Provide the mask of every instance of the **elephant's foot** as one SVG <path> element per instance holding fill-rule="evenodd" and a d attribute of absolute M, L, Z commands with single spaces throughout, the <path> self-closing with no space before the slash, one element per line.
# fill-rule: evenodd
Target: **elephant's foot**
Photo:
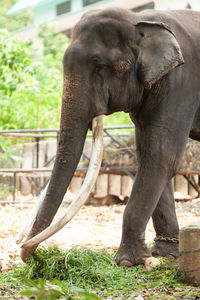
<path fill-rule="evenodd" d="M 115 262 L 116 260 L 117 265 L 128 267 L 135 265 L 142 264 L 144 264 L 145 260 L 149 257 L 151 256 L 151 255 L 144 243 L 137 244 L 137 246 L 124 243 L 122 243 L 119 248 L 117 253 L 115 257 Z"/>
<path fill-rule="evenodd" d="M 26 248 L 22 248 L 21 251 L 20 256 L 23 262 L 26 263 L 28 258 L 30 258 L 34 253 L 37 247 L 38 246 L 33 246 L 35 247 L 31 247 L 27 248 L 29 247 Z"/>
<path fill-rule="evenodd" d="M 155 243 L 153 247 L 151 248 L 151 252 L 152 256 L 159 257 L 157 256 L 166 257 L 172 257 L 177 258 L 179 255 L 179 248 L 178 239 L 176 238 L 172 239 L 160 240 L 155 239 Z"/>

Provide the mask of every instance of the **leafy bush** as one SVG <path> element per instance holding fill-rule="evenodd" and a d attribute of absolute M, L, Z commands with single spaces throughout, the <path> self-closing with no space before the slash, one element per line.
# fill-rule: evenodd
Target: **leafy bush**
<path fill-rule="evenodd" d="M 8 16 L 7 15 L 8 10 L 19 0 L 0 0 L 0 8 L 1 6 L 0 15 L 0 28 L 5 28 L 5 27 L 10 31 L 17 30 L 26 26 L 31 23 L 32 23 L 33 17 L 33 10 L 28 10 L 24 12 L 22 12 L 16 15 Z"/>
<path fill-rule="evenodd" d="M 0 29 L 0 63 L 1 61 L 0 68 L 0 90 L 4 93 L 9 95 L 24 83 L 29 77 L 33 73 L 33 69 L 31 65 L 29 50 L 23 43 L 16 40 L 16 38 L 5 29 Z"/>
<path fill-rule="evenodd" d="M 0 59 L 1 63 L 0 70 L 0 108 L 1 112 L 0 125 L 0 129 L 45 128 L 58 127 L 59 123 L 61 91 L 62 91 L 62 67 L 61 58 L 66 47 L 68 39 L 62 34 L 56 36 L 53 30 L 43 26 L 41 30 L 44 35 L 40 34 L 43 47 L 44 55 L 38 57 L 34 49 L 19 41 L 11 34 L 6 30 L 0 30 Z M 57 48 L 57 52 L 47 44 L 47 39 L 51 40 L 51 44 Z"/>
<path fill-rule="evenodd" d="M 41 58 L 43 62 L 47 65 L 52 68 L 52 66 L 57 68 L 59 70 L 63 69 L 62 68 L 62 58 L 68 44 L 68 39 L 65 34 L 57 33 L 56 34 L 56 30 L 54 26 L 50 24 L 46 23 L 42 23 L 39 27 L 38 36 L 42 41 L 42 54 L 43 54 Z"/>
<path fill-rule="evenodd" d="M 9 198 L 8 197 L 11 193 L 11 188 L 8 189 L 8 186 L 5 184 L 0 183 L 0 200 L 5 199 Z"/>

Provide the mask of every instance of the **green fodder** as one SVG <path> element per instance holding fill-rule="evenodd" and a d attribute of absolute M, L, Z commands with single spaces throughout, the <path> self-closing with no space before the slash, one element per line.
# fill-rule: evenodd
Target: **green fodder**
<path fill-rule="evenodd" d="M 51 247 L 47 249 L 43 248 L 38 249 L 34 255 L 34 256 L 30 258 L 26 267 L 26 273 L 28 278 L 32 279 L 36 279 L 41 278 L 50 280 L 53 279 L 66 280 L 73 284 L 77 285 L 85 283 L 90 284 L 97 286 L 100 284 L 106 285 L 107 277 L 106 278 L 105 268 L 112 267 L 114 263 L 111 255 L 104 251 L 102 252 L 95 252 L 89 249 L 83 248 L 73 248 L 67 252 L 63 252 L 56 247 Z"/>
<path fill-rule="evenodd" d="M 105 251 L 98 252 L 85 248 L 73 248 L 65 253 L 61 251 L 56 247 L 47 249 L 41 248 L 37 252 L 29 261 L 26 271 L 27 277 L 34 280 L 41 278 L 48 280 L 61 280 L 69 287 L 76 287 L 85 289 L 87 291 L 91 290 L 104 297 L 114 296 L 120 299 L 125 299 L 133 294 L 137 295 L 141 290 L 144 291 L 148 289 L 150 298 L 155 292 L 165 293 L 170 287 L 179 285 L 179 280 L 182 278 L 176 264 L 166 261 L 166 263 L 154 269 L 150 272 L 146 272 L 142 265 L 131 267 L 133 268 L 120 267 L 115 264 L 114 260 L 114 256 Z"/>
<path fill-rule="evenodd" d="M 64 252 L 55 247 L 47 249 L 41 248 L 37 250 L 35 254 L 29 261 L 27 265 L 20 266 L 8 274 L 0 275 L 0 283 L 3 287 L 15 289 L 15 285 L 20 285 L 24 291 L 21 295 L 28 295 L 36 298 L 35 299 L 110 299 L 134 299 L 139 295 L 146 299 L 194 299 L 200 295 L 200 288 L 183 283 L 184 274 L 179 271 L 177 263 L 175 260 L 164 259 L 162 265 L 154 268 L 149 272 L 146 271 L 143 265 L 134 266 L 130 268 L 116 266 L 114 262 L 114 256 L 105 251 L 96 252 L 86 248 L 73 248 L 68 251 Z M 1 299 L 22 299 L 20 298 L 8 298 Z M 19 287 L 16 289 L 19 294 Z"/>

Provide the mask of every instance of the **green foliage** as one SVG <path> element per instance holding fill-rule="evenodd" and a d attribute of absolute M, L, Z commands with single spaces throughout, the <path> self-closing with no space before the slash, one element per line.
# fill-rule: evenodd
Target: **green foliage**
<path fill-rule="evenodd" d="M 20 295 L 33 297 L 37 300 L 41 300 L 45 299 L 50 300 L 61 299 L 59 298 L 70 300 L 76 299 L 91 300 L 102 300 L 95 294 L 90 292 L 86 292 L 84 289 L 78 288 L 71 288 L 69 291 L 69 288 L 61 283 L 60 281 L 55 281 L 53 284 L 40 278 L 37 283 L 32 280 L 26 280 L 27 285 L 28 284 L 29 288 L 25 289 L 24 291 L 20 292 Z"/>
<path fill-rule="evenodd" d="M 56 248 L 50 248 L 48 249 L 39 249 L 34 256 L 29 260 L 28 265 L 19 267 L 10 273 L 0 275 L 0 284 L 2 284 L 2 291 L 5 287 L 11 286 L 15 286 L 18 291 L 20 285 L 23 290 L 22 295 L 28 295 L 37 299 L 69 299 L 73 300 L 78 299 L 133 299 L 137 296 L 140 295 L 147 299 L 192 299 L 196 296 L 200 295 L 200 288 L 191 286 L 183 283 L 184 275 L 178 269 L 176 261 L 164 259 L 163 264 L 147 272 L 142 265 L 136 266 L 129 268 L 116 266 L 113 259 L 113 256 L 105 251 L 97 252 L 83 248 L 73 248 L 65 253 Z"/>
<path fill-rule="evenodd" d="M 1 129 L 13 129 L 36 128 L 56 128 L 58 127 L 60 111 L 59 107 L 60 103 L 60 95 L 54 91 L 49 91 L 49 93 L 44 96 L 43 92 L 33 93 L 35 92 L 30 90 L 22 91 L 24 90 L 13 93 L 9 98 L 4 96 L 4 102 L 0 104 L 1 111 L 0 126 Z"/>
<path fill-rule="evenodd" d="M 59 287 L 46 282 L 42 279 L 38 279 L 38 284 L 31 280 L 26 280 L 26 281 L 29 286 L 29 288 L 25 290 L 20 293 L 23 296 L 32 296 L 36 299 L 39 300 L 48 299 L 55 300 L 53 299 L 58 299 L 63 296 L 65 296 L 65 294 Z"/>
<path fill-rule="evenodd" d="M 29 77 L 32 74 L 33 70 L 30 65 L 30 59 L 28 49 L 23 43 L 16 40 L 16 38 L 5 29 L 0 29 L 0 63 L 1 61 L 0 70 L 0 91 L 4 93 L 9 95 L 23 84 Z"/>
<path fill-rule="evenodd" d="M 104 116 L 104 126 L 111 126 L 128 125 L 133 125 L 133 124 L 130 118 L 128 113 L 120 112 L 107 116 Z"/>
<path fill-rule="evenodd" d="M 22 28 L 31 23 L 32 23 L 33 17 L 33 11 L 30 10 L 25 12 L 20 13 L 16 15 L 11 16 L 7 16 L 7 13 L 9 10 L 18 0 L 0 0 L 0 8 L 1 6 L 0 15 L 0 28 L 6 28 L 10 31 L 13 31 Z"/>
<path fill-rule="evenodd" d="M 7 199 L 8 197 L 11 193 L 11 188 L 7 188 L 9 187 L 5 184 L 0 183 L 0 200 Z"/>
<path fill-rule="evenodd" d="M 6 139 L 2 136 L 0 136 L 0 164 L 1 168 L 10 168 L 14 167 L 14 161 L 17 162 L 21 162 L 24 160 L 17 154 L 19 154 L 20 148 L 17 146 L 15 144 L 13 148 L 13 145 L 12 140 Z"/>
<path fill-rule="evenodd" d="M 40 278 L 47 279 L 54 279 L 65 280 L 67 279 L 67 275 L 65 265 L 65 259 L 66 253 L 61 252 L 57 247 L 47 249 L 43 248 L 37 249 L 39 250 L 35 252 L 34 256 L 30 258 L 27 266 L 26 273 L 28 278 L 31 279 L 36 279 Z"/>
<path fill-rule="evenodd" d="M 10 34 L 5 30 L 0 30 L 0 59 L 2 63 L 0 69 L 0 108 L 1 112 L 0 125 L 0 129 L 12 129 L 35 128 L 43 128 L 58 127 L 59 121 L 62 84 L 61 58 L 63 54 L 63 50 L 58 42 L 65 40 L 67 42 L 66 36 L 62 35 L 54 36 L 49 29 L 49 35 L 52 40 L 52 45 L 55 42 L 58 48 L 56 56 L 51 53 L 42 56 L 39 61 L 34 51 L 28 46 L 21 42 L 17 41 L 15 37 Z M 46 26 L 43 35 L 48 28 Z M 42 45 L 44 42 L 42 39 Z M 66 44 L 64 45 L 66 49 Z"/>
<path fill-rule="evenodd" d="M 67 47 L 68 43 L 68 38 L 63 34 L 57 34 L 54 26 L 50 24 L 46 23 L 42 23 L 39 27 L 38 36 L 42 41 L 43 50 L 43 54 L 42 59 L 44 63 L 50 67 L 54 66 L 56 68 L 61 71 L 62 67 L 62 58 Z"/>

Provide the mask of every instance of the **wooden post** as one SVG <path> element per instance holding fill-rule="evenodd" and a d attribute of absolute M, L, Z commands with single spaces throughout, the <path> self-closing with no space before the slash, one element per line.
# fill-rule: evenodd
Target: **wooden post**
<path fill-rule="evenodd" d="M 200 225 L 189 225 L 185 227 L 184 227 L 180 230 L 179 239 L 179 255 L 180 253 L 179 262 L 179 267 L 181 271 L 185 271 L 186 279 L 187 282 L 197 285 L 200 285 Z"/>

